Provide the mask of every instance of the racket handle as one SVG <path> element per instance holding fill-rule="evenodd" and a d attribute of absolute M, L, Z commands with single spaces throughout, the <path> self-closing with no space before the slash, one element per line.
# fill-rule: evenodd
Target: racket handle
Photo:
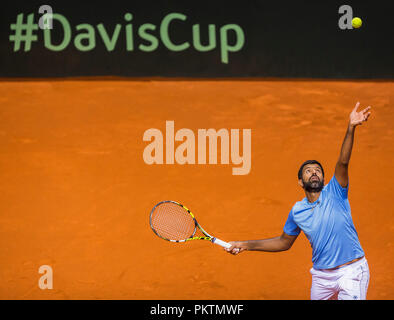
<path fill-rule="evenodd" d="M 211 241 L 215 244 L 216 244 L 228 249 L 229 248 L 232 246 L 231 244 L 223 241 L 219 239 L 214 237 Z"/>

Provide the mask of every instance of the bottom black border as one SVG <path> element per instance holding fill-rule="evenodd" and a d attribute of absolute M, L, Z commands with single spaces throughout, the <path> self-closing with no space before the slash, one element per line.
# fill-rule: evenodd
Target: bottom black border
<path fill-rule="evenodd" d="M 255 319 L 279 316 L 284 317 L 293 317 L 297 316 L 306 317 L 310 316 L 315 318 L 321 316 L 349 315 L 354 316 L 359 313 L 362 315 L 369 311 L 379 310 L 379 313 L 383 312 L 382 308 L 392 309 L 393 300 L 380 301 L 376 300 L 360 301 L 330 301 L 272 300 L 67 300 L 1 300 L 0 305 L 3 315 L 7 310 L 14 316 L 22 315 L 27 316 L 39 315 L 54 318 L 60 316 L 68 318 L 82 317 L 90 318 L 94 316 L 111 319 L 115 316 L 121 316 L 121 319 Z"/>

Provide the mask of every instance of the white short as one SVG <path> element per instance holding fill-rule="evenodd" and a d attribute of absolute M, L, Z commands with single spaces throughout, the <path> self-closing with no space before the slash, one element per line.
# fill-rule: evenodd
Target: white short
<path fill-rule="evenodd" d="M 365 257 L 353 263 L 334 270 L 318 270 L 311 267 L 310 272 L 312 275 L 311 300 L 327 300 L 331 299 L 346 300 L 366 300 L 366 298 L 370 275 L 368 264 Z"/>

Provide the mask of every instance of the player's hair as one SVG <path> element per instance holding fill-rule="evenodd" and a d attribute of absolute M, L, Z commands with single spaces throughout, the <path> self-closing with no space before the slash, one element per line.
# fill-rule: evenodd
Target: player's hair
<path fill-rule="evenodd" d="M 304 166 L 308 165 L 309 164 L 315 164 L 319 165 L 322 171 L 323 176 L 324 178 L 324 170 L 321 164 L 316 160 L 308 160 L 304 162 L 301 166 L 298 172 L 298 179 L 302 179 L 302 173 Z"/>

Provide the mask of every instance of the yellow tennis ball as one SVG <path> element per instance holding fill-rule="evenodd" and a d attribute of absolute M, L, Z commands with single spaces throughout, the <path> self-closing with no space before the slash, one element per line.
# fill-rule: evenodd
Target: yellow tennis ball
<path fill-rule="evenodd" d="M 352 19 L 352 26 L 355 28 L 360 28 L 362 24 L 362 20 L 360 18 L 356 17 Z"/>

